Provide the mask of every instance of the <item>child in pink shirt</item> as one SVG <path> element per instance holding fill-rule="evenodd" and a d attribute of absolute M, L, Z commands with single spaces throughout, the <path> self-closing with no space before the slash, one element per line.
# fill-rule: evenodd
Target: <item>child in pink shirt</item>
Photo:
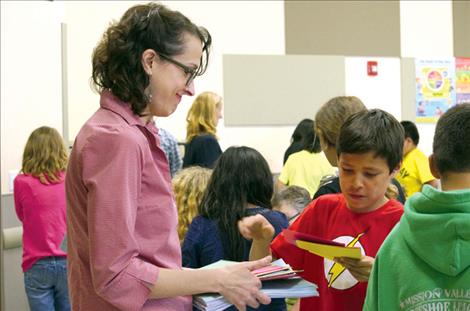
<path fill-rule="evenodd" d="M 28 140 L 23 155 L 21 174 L 14 179 L 14 197 L 16 213 L 23 225 L 23 256 L 22 267 L 24 274 L 25 288 L 31 310 L 70 310 L 67 285 L 66 256 L 59 246 L 64 237 L 66 229 L 66 208 L 64 182 L 66 177 L 64 173 L 67 162 L 67 152 L 63 141 L 57 130 L 49 127 L 41 127 L 32 132 Z"/>

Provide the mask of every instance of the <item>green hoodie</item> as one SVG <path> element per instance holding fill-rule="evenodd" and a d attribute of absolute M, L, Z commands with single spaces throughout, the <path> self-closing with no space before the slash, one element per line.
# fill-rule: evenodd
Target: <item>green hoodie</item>
<path fill-rule="evenodd" d="M 405 206 L 405 211 L 400 222 L 391 232 L 382 245 L 377 255 L 369 281 L 364 309 L 368 311 L 377 310 L 434 311 L 470 311 L 470 189 L 451 191 L 439 191 L 429 186 L 425 186 L 422 193 L 417 193 L 410 197 Z"/>

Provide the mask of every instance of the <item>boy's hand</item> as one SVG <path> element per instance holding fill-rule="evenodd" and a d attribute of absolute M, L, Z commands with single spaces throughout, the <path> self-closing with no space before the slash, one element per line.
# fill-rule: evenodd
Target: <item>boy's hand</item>
<path fill-rule="evenodd" d="M 223 296 L 239 310 L 246 310 L 246 306 L 249 306 L 253 308 L 258 308 L 260 304 L 269 304 L 271 300 L 269 296 L 260 291 L 261 285 L 261 281 L 251 273 L 251 271 L 265 266 L 271 264 L 271 257 L 267 256 L 259 260 L 232 265 L 222 268 L 218 270 L 218 278 L 220 286 L 219 293 Z"/>
<path fill-rule="evenodd" d="M 362 256 L 362 259 L 356 259 L 344 257 L 335 258 L 334 261 L 342 265 L 360 282 L 367 282 L 369 278 L 375 258 L 368 256 Z"/>
<path fill-rule="evenodd" d="M 247 239 L 258 240 L 270 241 L 274 238 L 275 230 L 273 226 L 272 226 L 266 218 L 259 214 L 249 217 L 245 217 L 238 222 L 238 226 L 240 233 L 243 237 Z"/>

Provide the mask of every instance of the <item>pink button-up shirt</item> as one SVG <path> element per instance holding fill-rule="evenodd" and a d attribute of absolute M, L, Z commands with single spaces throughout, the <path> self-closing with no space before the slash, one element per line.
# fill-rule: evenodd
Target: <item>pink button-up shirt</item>
<path fill-rule="evenodd" d="M 139 117 L 132 113 L 129 105 L 120 101 L 109 92 L 102 92 L 100 104 L 101 108 L 88 120 L 77 135 L 70 158 L 66 182 L 68 232 L 68 260 L 69 286 L 73 310 L 191 310 L 191 297 L 179 297 L 164 299 L 149 299 L 150 286 L 158 281 L 159 267 L 181 269 L 181 252 L 177 231 L 177 212 L 171 188 L 171 183 L 167 159 L 159 144 L 156 128 L 153 123 L 143 124 Z"/>
<path fill-rule="evenodd" d="M 57 183 L 42 184 L 38 178 L 30 175 L 18 174 L 14 181 L 14 199 L 16 212 L 23 225 L 23 255 L 22 268 L 24 272 L 30 269 L 36 262 L 42 258 L 50 256 L 60 256 L 65 257 L 66 255 L 60 248 L 60 244 L 64 237 L 66 229 L 66 209 L 64 183 L 64 175 L 60 174 L 61 181 Z"/>

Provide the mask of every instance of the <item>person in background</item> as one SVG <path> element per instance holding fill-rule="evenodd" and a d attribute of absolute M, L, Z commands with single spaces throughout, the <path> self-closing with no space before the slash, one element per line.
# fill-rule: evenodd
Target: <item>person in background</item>
<path fill-rule="evenodd" d="M 331 99 L 320 108 L 316 114 L 315 119 L 316 131 L 320 141 L 322 149 L 331 165 L 337 167 L 337 154 L 336 144 L 340 131 L 342 125 L 349 116 L 360 111 L 366 110 L 365 106 L 360 99 L 354 96 L 339 96 Z M 312 198 L 315 199 L 322 195 L 327 194 L 337 193 L 341 192 L 340 181 L 338 176 L 332 176 L 326 178 L 321 181 L 319 188 Z M 405 194 L 399 182 L 393 177 L 391 183 L 387 189 L 387 198 L 394 198 L 404 204 L 405 200 Z"/>
<path fill-rule="evenodd" d="M 179 150 L 178 143 L 175 137 L 168 131 L 163 128 L 158 128 L 158 132 L 160 139 L 160 144 L 168 159 L 171 177 L 174 177 L 177 172 L 182 168 L 182 159 Z"/>
<path fill-rule="evenodd" d="M 185 151 L 183 161 L 183 168 L 195 165 L 212 168 L 222 152 L 216 136 L 217 125 L 222 116 L 222 109 L 223 103 L 221 97 L 215 93 L 211 92 L 203 92 L 197 96 L 188 112 L 187 119 L 187 131 Z"/>
<path fill-rule="evenodd" d="M 66 202 L 64 185 L 67 160 L 67 151 L 63 139 L 56 129 L 44 126 L 33 131 L 28 138 L 23 154 L 21 173 L 14 179 L 14 200 L 16 213 L 23 226 L 23 254 L 22 267 L 24 274 L 24 283 L 29 306 L 32 311 L 53 310 L 70 310 L 67 282 L 67 268 L 66 253 L 60 249 L 60 244 L 64 237 L 66 230 Z"/>
<path fill-rule="evenodd" d="M 448 110 L 437 122 L 433 144 L 433 153 L 430 157 L 431 172 L 441 180 L 442 191 L 425 184 L 421 192 L 414 195 L 406 201 L 404 214 L 400 222 L 389 235 L 380 249 L 375 261 L 368 286 L 364 309 L 366 311 L 405 310 L 468 310 L 470 306 L 470 172 L 470 103 L 458 105 Z"/>
<path fill-rule="evenodd" d="M 418 130 L 415 124 L 410 121 L 402 121 L 401 124 L 403 126 L 405 133 L 405 138 L 403 152 L 404 150 L 404 157 L 401 169 L 397 177 L 398 180 L 404 189 L 406 194 L 406 199 L 416 192 L 421 191 L 424 185 L 427 184 L 436 188 L 438 187 L 438 181 L 432 174 L 429 165 L 429 160 L 420 149 L 417 148 L 420 138 Z"/>
<path fill-rule="evenodd" d="M 302 150 L 290 155 L 280 173 L 276 186 L 277 191 L 288 186 L 294 185 L 302 187 L 308 190 L 311 196 L 313 196 L 317 190 L 321 180 L 325 176 L 333 175 L 335 171 L 321 151 L 320 142 L 315 132 L 315 123 L 311 120 L 304 120 L 302 140 L 298 141 L 297 144 Z"/>
<path fill-rule="evenodd" d="M 305 145 L 305 141 L 310 137 L 313 125 L 313 120 L 309 119 L 304 119 L 299 122 L 294 131 L 291 137 L 291 142 L 284 155 L 283 164 L 285 164 L 289 156 L 292 154 L 303 150 Z"/>
<path fill-rule="evenodd" d="M 343 243 L 350 247 L 360 247 L 362 255 L 359 259 L 340 257 L 333 260 L 321 257 L 297 247 L 289 242 L 282 232 L 270 243 L 275 230 L 262 215 L 248 217 L 239 222 L 240 232 L 247 238 L 253 239 L 250 255 L 250 259 L 256 259 L 272 252 L 274 258 L 281 258 L 296 270 L 303 270 L 299 276 L 318 285 L 319 297 L 301 298 L 300 310 L 338 311 L 343 310 L 362 310 L 368 281 L 376 253 L 384 240 L 399 220 L 403 212 L 402 204 L 385 196 L 386 190 L 392 178 L 398 171 L 400 166 L 404 136 L 403 129 L 398 121 L 387 112 L 377 109 L 360 111 L 348 118 L 342 126 L 337 145 L 338 165 L 342 193 L 321 196 L 309 205 L 289 228 L 290 230 L 315 236 L 319 238 Z"/>
<path fill-rule="evenodd" d="M 259 290 L 261 283 L 250 271 L 270 263 L 269 257 L 257 262 L 247 262 L 228 267 L 209 270 L 181 269 L 181 248 L 177 231 L 178 218 L 166 156 L 159 143 L 154 117 L 167 117 L 175 111 L 183 96 L 192 96 L 194 92 L 194 79 L 206 71 L 212 38 L 207 30 L 197 26 L 182 14 L 158 3 L 151 2 L 146 4 L 137 4 L 128 9 L 119 20 L 110 24 L 92 54 L 92 80 L 95 88 L 100 94 L 100 107 L 80 129 L 71 152 L 66 178 L 67 216 L 68 280 L 73 310 L 142 310 L 189 311 L 192 307 L 192 295 L 207 292 L 219 293 L 241 310 L 248 306 L 256 307 L 270 302 L 270 298 Z"/>
<path fill-rule="evenodd" d="M 304 209 L 311 201 L 310 193 L 304 188 L 297 186 L 289 186 L 275 193 L 271 201 L 273 209 L 282 213 L 285 214 L 288 220 L 290 226 L 299 216 Z M 294 311 L 299 310 L 300 306 L 300 300 L 297 298 L 287 298 L 286 301 L 287 310 Z"/>
<path fill-rule="evenodd" d="M 311 201 L 310 195 L 308 191 L 304 188 L 297 186 L 289 186 L 275 193 L 271 201 L 273 210 L 279 211 L 287 216 L 290 225 L 294 222 L 303 210 Z"/>
<path fill-rule="evenodd" d="M 210 169 L 197 166 L 186 168 L 178 172 L 172 180 L 173 189 L 175 196 L 176 204 L 178 211 L 178 232 L 180 243 L 182 243 L 189 227 L 194 217 L 198 216 L 198 207 L 202 199 L 212 172 L 212 170 Z"/>
<path fill-rule="evenodd" d="M 182 249 L 183 255 L 183 267 L 199 268 L 218 261 L 222 259 L 234 261 L 248 260 L 251 242 L 243 238 L 238 230 L 237 221 L 246 216 L 261 214 L 265 216 L 273 227 L 276 235 L 284 228 L 288 226 L 287 218 L 281 212 L 272 211 L 270 202 L 273 192 L 273 185 L 271 172 L 266 161 L 260 153 L 253 148 L 243 147 L 230 147 L 222 154 L 215 167 L 199 208 L 199 216 L 193 219 L 184 241 Z M 258 310 L 286 310 L 284 299 L 273 299 L 271 305 L 261 306 Z"/>

